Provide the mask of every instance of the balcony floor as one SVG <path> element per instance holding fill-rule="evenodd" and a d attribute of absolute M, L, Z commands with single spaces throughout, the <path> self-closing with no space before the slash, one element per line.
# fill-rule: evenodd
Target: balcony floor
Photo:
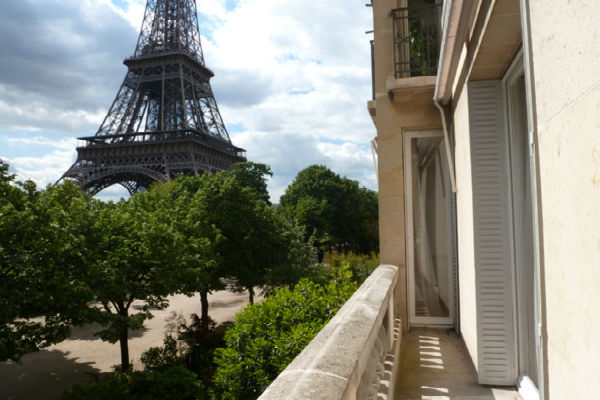
<path fill-rule="evenodd" d="M 397 380 L 395 390 L 395 400 L 493 400 L 523 400 L 513 388 L 507 387 L 498 388 L 478 385 L 474 367 L 463 343 L 452 330 L 444 329 L 420 328 L 414 328 L 409 332 L 403 332 L 401 342 L 400 363 L 397 368 Z"/>

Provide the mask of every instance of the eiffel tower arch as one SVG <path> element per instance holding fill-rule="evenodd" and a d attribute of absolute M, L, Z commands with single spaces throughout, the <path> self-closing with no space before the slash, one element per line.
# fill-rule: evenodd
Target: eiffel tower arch
<path fill-rule="evenodd" d="M 94 136 L 79 138 L 84 144 L 77 147 L 77 160 L 59 180 L 70 179 L 89 193 L 94 194 L 117 183 L 123 186 L 132 194 L 146 188 L 154 181 L 165 182 L 181 174 L 191 175 L 209 171 L 227 171 L 234 162 L 246 161 L 245 150 L 233 145 L 222 119 L 209 82 L 214 75 L 205 65 L 200 38 L 195 0 L 147 0 L 144 18 L 134 55 L 123 62 L 129 70 L 102 124 Z"/>

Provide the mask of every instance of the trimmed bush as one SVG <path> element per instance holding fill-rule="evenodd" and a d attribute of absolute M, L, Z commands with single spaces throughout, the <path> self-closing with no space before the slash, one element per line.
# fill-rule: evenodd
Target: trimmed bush
<path fill-rule="evenodd" d="M 208 400 L 205 388 L 193 372 L 187 369 L 178 353 L 176 340 L 168 336 L 164 340 L 164 347 L 153 347 L 142 354 L 142 361 L 145 366 L 145 371 L 123 371 L 119 368 L 105 377 L 94 375 L 91 383 L 87 387 L 76 386 L 63 395 L 63 400 L 175 400 Z"/>
<path fill-rule="evenodd" d="M 352 274 L 354 282 L 355 280 L 359 285 L 380 265 L 380 258 L 378 253 L 364 254 L 359 254 L 351 252 L 346 253 L 332 252 L 325 255 L 325 264 L 327 264 L 333 268 L 338 268 L 344 265 L 348 265 Z"/>
<path fill-rule="evenodd" d="M 123 372 L 118 370 L 110 374 L 105 378 L 95 376 L 93 381 L 86 387 L 77 386 L 63 396 L 63 400 L 104 400 L 108 399 L 115 400 L 207 400 L 203 386 L 196 378 L 195 374 L 181 364 L 174 364 L 157 369 L 142 371 L 129 371 Z"/>
<path fill-rule="evenodd" d="M 214 379 L 214 398 L 225 400 L 243 400 L 256 399 L 279 374 L 313 338 L 356 290 L 357 284 L 352 279 L 352 274 L 347 265 L 332 270 L 332 278 L 323 286 L 303 278 L 292 290 L 285 288 L 276 290 L 274 294 L 259 304 L 250 306 L 236 316 L 235 324 L 225 334 L 226 347 L 215 350 L 215 361 L 217 368 Z"/>

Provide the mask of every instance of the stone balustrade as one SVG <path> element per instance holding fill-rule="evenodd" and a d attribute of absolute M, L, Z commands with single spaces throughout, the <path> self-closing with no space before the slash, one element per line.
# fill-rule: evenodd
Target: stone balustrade
<path fill-rule="evenodd" d="M 370 399 L 384 400 L 393 398 L 394 379 L 401 338 L 401 320 L 394 315 L 394 293 L 398 277 L 398 267 L 390 265 L 380 265 L 309 344 L 262 394 L 258 400 L 339 400 Z"/>

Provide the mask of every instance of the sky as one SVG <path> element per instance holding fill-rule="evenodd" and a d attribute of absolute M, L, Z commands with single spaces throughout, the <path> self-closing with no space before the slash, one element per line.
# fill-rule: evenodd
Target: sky
<path fill-rule="evenodd" d="M 215 74 L 210 83 L 233 144 L 246 149 L 249 161 L 267 163 L 275 173 L 268 186 L 272 202 L 276 203 L 299 171 L 312 164 L 324 164 L 338 174 L 358 181 L 363 186 L 376 190 L 377 184 L 369 143 L 376 133 L 366 107 L 371 91 L 370 51 L 369 45 L 372 15 L 364 0 L 197 0 L 201 37 L 206 64 Z M 39 186 L 55 183 L 76 159 L 77 137 L 94 135 L 119 89 L 127 70 L 122 61 L 133 54 L 144 12 L 145 0 L 0 0 L 0 158 L 11 165 L 11 170 L 21 179 L 33 179 Z M 120 185 L 100 191 L 99 198 L 117 199 L 128 194 Z"/>

